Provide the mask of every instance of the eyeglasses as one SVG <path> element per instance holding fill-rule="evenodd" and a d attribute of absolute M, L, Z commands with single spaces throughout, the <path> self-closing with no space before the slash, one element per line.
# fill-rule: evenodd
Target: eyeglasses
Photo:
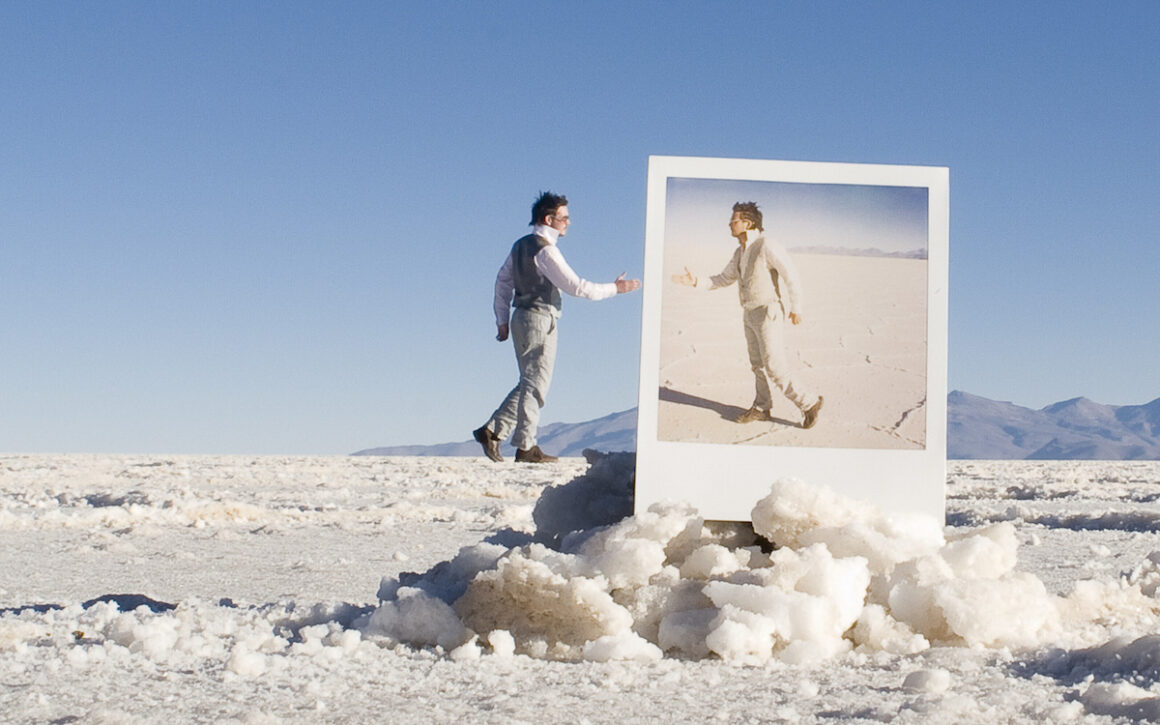
<path fill-rule="evenodd" d="M 550 215 L 552 218 L 565 223 L 570 223 L 570 216 L 562 216 Z"/>

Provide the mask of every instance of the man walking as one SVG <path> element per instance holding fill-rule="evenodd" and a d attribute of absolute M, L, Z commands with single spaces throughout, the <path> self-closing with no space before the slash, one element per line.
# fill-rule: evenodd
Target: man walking
<path fill-rule="evenodd" d="M 540 451 L 536 438 L 540 410 L 544 404 L 552 376 L 556 351 L 557 324 L 562 304 L 562 293 L 593 300 L 600 300 L 639 289 L 640 280 L 625 280 L 623 274 L 611 283 L 595 283 L 579 277 L 567 263 L 557 245 L 559 238 L 565 236 L 571 223 L 565 196 L 542 192 L 532 206 L 532 233 L 517 240 L 496 277 L 494 307 L 499 341 L 513 338 L 520 376 L 519 381 L 487 422 L 472 433 L 490 460 L 501 462 L 500 443 L 511 434 L 517 462 L 540 463 L 558 460 Z"/>
<path fill-rule="evenodd" d="M 749 358 L 755 377 L 756 393 L 753 405 L 734 420 L 739 423 L 772 420 L 770 380 L 803 413 L 802 428 L 813 428 L 824 399 L 804 389 L 792 375 L 785 350 L 783 321 L 787 313 L 791 324 L 801 323 L 801 293 L 799 276 L 785 248 L 780 244 L 763 236 L 763 215 L 754 202 L 736 202 L 729 222 L 730 234 L 740 242 L 731 259 L 721 273 L 710 277 L 709 289 L 716 289 L 738 283 Z M 697 288 L 699 280 L 686 269 L 684 275 L 673 275 L 673 281 Z"/>

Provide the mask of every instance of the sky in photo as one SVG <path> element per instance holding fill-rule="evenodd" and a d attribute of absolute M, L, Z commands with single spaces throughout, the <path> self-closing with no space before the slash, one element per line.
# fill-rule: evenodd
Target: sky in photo
<path fill-rule="evenodd" d="M 734 202 L 755 202 L 762 214 L 764 235 L 778 240 L 789 249 L 815 246 L 863 250 L 876 249 L 887 253 L 926 251 L 928 244 L 928 190 L 924 187 L 905 187 L 868 185 L 717 179 L 671 178 L 666 185 L 664 244 L 677 246 L 717 244 L 730 253 L 737 242 L 730 235 L 728 224 Z"/>
<path fill-rule="evenodd" d="M 1160 53 L 1160 2 L 793 3 L 271 2 L 10 2 L 0 10 L 0 452 L 345 453 L 372 446 L 466 440 L 517 380 L 512 345 L 496 343 L 491 308 L 494 276 L 514 240 L 526 232 L 531 201 L 544 188 L 569 195 L 573 226 L 560 247 L 579 274 L 599 282 L 642 273 L 648 156 L 662 155 L 942 166 L 950 168 L 950 387 L 1034 407 L 1081 395 L 1109 404 L 1143 403 L 1160 396 L 1160 284 Z M 582 421 L 636 405 L 641 294 L 599 302 L 566 299 L 556 373 L 543 421 Z"/>

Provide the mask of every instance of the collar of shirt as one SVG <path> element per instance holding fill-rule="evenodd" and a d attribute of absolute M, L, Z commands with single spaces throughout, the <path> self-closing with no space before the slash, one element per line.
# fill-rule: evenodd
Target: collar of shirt
<path fill-rule="evenodd" d="M 547 225 L 537 224 L 533 228 L 533 234 L 544 238 L 548 240 L 551 245 L 556 245 L 559 235 L 559 230 Z"/>
<path fill-rule="evenodd" d="M 754 229 L 744 231 L 741 243 L 742 248 L 745 249 L 749 243 L 754 241 L 762 236 L 763 232 Z"/>

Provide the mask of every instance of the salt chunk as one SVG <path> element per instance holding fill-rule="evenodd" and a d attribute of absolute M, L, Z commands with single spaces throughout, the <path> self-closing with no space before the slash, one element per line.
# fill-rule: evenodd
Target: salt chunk
<path fill-rule="evenodd" d="M 1144 562 L 1124 576 L 1128 584 L 1138 586 L 1146 596 L 1154 597 L 1160 589 L 1160 551 L 1152 551 Z"/>
<path fill-rule="evenodd" d="M 534 545 L 524 550 L 517 550 L 499 561 L 495 570 L 482 572 L 473 579 L 463 596 L 455 602 L 455 611 L 472 630 L 483 633 L 500 628 L 511 633 L 522 646 L 525 641 L 542 639 L 563 658 L 578 657 L 585 643 L 630 629 L 633 620 L 631 615 L 610 596 L 607 581 L 601 577 L 587 578 L 579 574 L 583 561 L 565 554 L 550 552 Z"/>
<path fill-rule="evenodd" d="M 658 647 L 642 638 L 631 631 L 626 631 L 611 635 L 607 635 L 586 644 L 583 649 L 583 658 L 588 661 L 605 662 L 617 660 L 623 660 L 641 662 L 649 662 L 662 659 L 663 653 Z"/>
<path fill-rule="evenodd" d="M 752 512 L 754 531 L 781 546 L 796 549 L 819 543 L 823 544 L 837 557 L 861 556 L 867 560 L 874 573 L 887 573 L 896 564 L 937 550 L 943 543 L 941 524 L 932 517 L 914 514 L 887 515 L 871 504 L 843 497 L 827 488 L 809 486 L 794 479 L 784 479 L 774 484 L 769 495 L 757 503 Z"/>
<path fill-rule="evenodd" d="M 615 594 L 615 600 L 633 616 L 633 630 L 650 641 L 660 644 L 659 627 L 662 620 L 671 613 L 702 609 L 713 605 L 703 593 L 704 580 L 681 579 L 675 567 L 668 567 L 651 580 L 650 584 L 629 590 L 618 590 Z"/>
<path fill-rule="evenodd" d="M 1000 580 L 978 579 L 974 580 L 950 579 L 927 587 L 909 581 L 898 584 L 890 594 L 890 612 L 897 618 L 933 642 L 962 642 L 970 646 L 1031 646 L 1041 641 L 1044 636 L 1058 629 L 1059 611 L 1055 598 L 1048 594 L 1042 582 L 1030 574 L 1016 574 Z"/>
<path fill-rule="evenodd" d="M 693 658 L 700 659 L 708 656 L 711 650 L 706 641 L 712 623 L 717 615 L 717 610 L 712 608 L 672 612 L 661 619 L 658 627 L 657 642 L 663 651 L 675 650 Z"/>
<path fill-rule="evenodd" d="M 236 646 L 227 665 L 227 669 L 243 677 L 258 677 L 266 671 L 266 656 L 252 651 L 243 646 Z"/>
<path fill-rule="evenodd" d="M 930 647 L 929 642 L 921 635 L 914 632 L 909 626 L 890 617 L 885 608 L 877 604 L 868 604 L 863 610 L 852 632 L 853 640 L 857 646 L 899 655 L 914 654 L 924 651 Z"/>
<path fill-rule="evenodd" d="M 487 642 L 491 647 L 494 655 L 503 658 L 511 657 L 514 653 L 515 649 L 515 641 L 511 634 L 504 630 L 494 630 L 487 635 Z"/>
<path fill-rule="evenodd" d="M 676 540 L 691 536 L 699 536 L 704 521 L 687 508 L 654 504 L 648 511 L 598 531 L 582 543 L 575 551 L 595 569 L 609 579 L 612 588 L 641 585 L 661 571 L 669 554 L 667 548 Z"/>
<path fill-rule="evenodd" d="M 399 598 L 394 601 L 384 603 L 371 615 L 366 627 L 367 634 L 386 635 L 403 642 L 419 645 L 437 645 L 450 650 L 467 640 L 467 630 L 449 605 L 419 589 L 403 588 L 398 591 Z"/>
<path fill-rule="evenodd" d="M 953 576 L 964 579 L 996 579 L 1013 570 L 1017 562 L 1017 550 L 1018 544 L 1014 526 L 1007 521 L 974 532 L 969 536 L 950 542 L 941 550 L 940 555 L 950 566 L 953 572 Z"/>
<path fill-rule="evenodd" d="M 943 669 L 936 668 L 915 671 L 908 674 L 903 683 L 903 690 L 910 693 L 922 693 L 934 695 L 944 694 L 949 689 L 951 682 L 951 676 L 949 672 Z"/>
<path fill-rule="evenodd" d="M 468 641 L 452 650 L 449 654 L 451 660 L 457 662 L 462 662 L 479 660 L 481 656 L 481 650 L 477 643 L 477 637 L 472 636 Z"/>
<path fill-rule="evenodd" d="M 838 495 L 828 488 L 810 486 L 796 479 L 789 478 L 774 482 L 769 495 L 757 502 L 751 514 L 751 518 L 755 532 L 780 546 L 794 548 L 798 546 L 798 537 L 806 531 L 825 526 L 840 526 L 864 517 L 866 504 L 860 504 L 850 499 Z"/>
<path fill-rule="evenodd" d="M 682 577 L 693 579 L 706 579 L 717 576 L 726 576 L 746 567 L 751 553 L 744 549 L 732 550 L 717 544 L 708 544 L 693 551 L 682 563 L 679 570 Z"/>
<path fill-rule="evenodd" d="M 705 644 L 708 649 L 725 660 L 741 664 L 762 664 L 773 658 L 773 648 L 782 642 L 777 635 L 777 625 L 772 619 L 728 605 L 720 610 L 710 625 L 710 630 L 705 639 Z"/>
<path fill-rule="evenodd" d="M 663 568 L 666 557 L 663 543 L 651 540 L 630 538 L 616 540 L 594 539 L 586 544 L 582 553 L 588 560 L 594 570 L 607 578 L 612 589 L 643 585 Z"/>

